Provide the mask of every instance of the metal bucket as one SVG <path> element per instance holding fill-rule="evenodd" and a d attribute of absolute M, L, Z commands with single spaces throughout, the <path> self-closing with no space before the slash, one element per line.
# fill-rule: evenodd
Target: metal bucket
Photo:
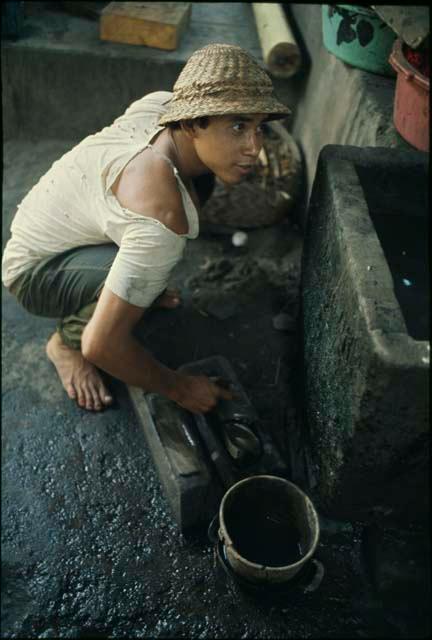
<path fill-rule="evenodd" d="M 283 583 L 293 578 L 311 558 L 315 551 L 319 537 L 319 522 L 317 513 L 309 497 L 294 484 L 280 477 L 268 475 L 260 475 L 247 478 L 236 483 L 226 492 L 221 502 L 219 512 L 219 538 L 222 542 L 226 558 L 235 573 L 247 580 L 257 583 Z"/>

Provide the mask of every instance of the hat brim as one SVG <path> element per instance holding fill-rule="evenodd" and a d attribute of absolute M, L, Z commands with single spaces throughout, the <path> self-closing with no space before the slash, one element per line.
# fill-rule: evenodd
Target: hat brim
<path fill-rule="evenodd" d="M 193 119 L 206 116 L 214 116 L 238 114 L 268 114 L 268 120 L 281 119 L 292 113 L 291 109 L 274 98 L 267 95 L 265 98 L 243 98 L 236 100 L 232 98 L 228 100 L 209 97 L 205 100 L 200 101 L 200 104 L 195 106 L 189 102 L 172 99 L 168 104 L 168 111 L 159 120 L 159 125 L 163 125 L 173 122 L 177 122 L 181 120 Z"/>

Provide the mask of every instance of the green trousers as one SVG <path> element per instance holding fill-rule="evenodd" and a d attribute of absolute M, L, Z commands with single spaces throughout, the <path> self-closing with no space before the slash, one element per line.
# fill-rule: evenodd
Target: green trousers
<path fill-rule="evenodd" d="M 64 343 L 71 348 L 80 350 L 81 346 L 81 335 L 93 314 L 98 298 L 118 249 L 117 245 L 112 243 L 80 247 L 41 261 L 33 268 L 23 273 L 9 289 L 24 308 L 32 314 L 48 317 L 59 318 L 57 329 Z"/>
<path fill-rule="evenodd" d="M 81 350 L 81 336 L 94 311 L 98 297 L 118 250 L 114 242 L 105 244 L 82 246 L 42 260 L 33 267 L 19 276 L 10 288 L 10 292 L 15 296 L 23 307 L 32 314 L 48 317 L 59 318 L 57 329 L 64 343 L 71 348 Z M 193 180 L 201 207 L 207 200 L 213 191 L 215 179 L 213 174 L 203 174 Z"/>

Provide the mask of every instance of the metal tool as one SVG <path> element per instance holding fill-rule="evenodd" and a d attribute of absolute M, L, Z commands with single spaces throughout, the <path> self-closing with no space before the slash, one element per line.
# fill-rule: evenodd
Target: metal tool
<path fill-rule="evenodd" d="M 288 469 L 275 447 L 267 430 L 262 429 L 257 413 L 239 382 L 229 362 L 220 355 L 182 366 L 180 370 L 191 375 L 206 375 L 217 384 L 230 390 L 233 396 L 231 400 L 220 399 L 215 409 L 207 414 L 192 414 L 166 398 L 154 393 L 149 394 L 129 385 L 128 390 L 139 421 L 142 427 L 159 475 L 177 522 L 182 532 L 199 525 L 208 525 L 218 508 L 221 499 L 226 490 L 240 479 L 260 473 L 269 473 L 285 477 Z"/>

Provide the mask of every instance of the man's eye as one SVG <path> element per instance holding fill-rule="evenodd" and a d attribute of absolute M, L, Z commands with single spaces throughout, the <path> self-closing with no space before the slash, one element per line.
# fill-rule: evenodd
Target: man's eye
<path fill-rule="evenodd" d="M 233 126 L 233 130 L 239 133 L 240 132 L 244 130 L 244 123 L 240 123 L 242 122 L 238 123 L 234 123 Z"/>

